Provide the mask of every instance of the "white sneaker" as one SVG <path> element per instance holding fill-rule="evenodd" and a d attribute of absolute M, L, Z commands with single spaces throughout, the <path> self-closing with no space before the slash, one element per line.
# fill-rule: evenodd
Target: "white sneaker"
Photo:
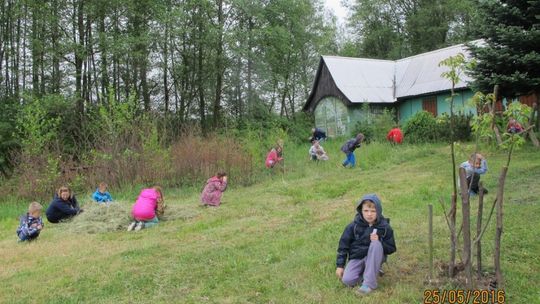
<path fill-rule="evenodd" d="M 135 226 L 136 228 L 137 223 L 138 222 L 134 221 L 127 227 L 127 231 L 131 231 L 134 230 Z"/>
<path fill-rule="evenodd" d="M 140 221 L 139 223 L 138 221 L 134 229 L 136 231 L 138 231 L 144 228 L 144 222 Z"/>

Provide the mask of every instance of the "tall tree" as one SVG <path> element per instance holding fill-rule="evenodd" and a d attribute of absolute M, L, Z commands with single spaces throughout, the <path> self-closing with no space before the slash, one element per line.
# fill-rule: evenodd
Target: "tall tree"
<path fill-rule="evenodd" d="M 476 60 L 476 65 L 470 73 L 474 80 L 473 84 L 476 89 L 485 93 L 493 91 L 493 87 L 498 84 L 500 96 L 511 98 L 516 96 L 534 93 L 538 96 L 540 92 L 540 50 L 538 44 L 540 40 L 540 1 L 492 0 L 487 1 L 480 1 L 478 7 L 479 15 L 477 27 L 485 43 L 469 45 L 472 55 Z"/>

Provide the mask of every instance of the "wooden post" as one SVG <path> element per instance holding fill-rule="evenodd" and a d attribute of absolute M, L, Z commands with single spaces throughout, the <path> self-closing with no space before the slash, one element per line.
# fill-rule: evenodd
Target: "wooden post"
<path fill-rule="evenodd" d="M 428 220 L 429 226 L 428 230 L 429 238 L 429 279 L 432 280 L 433 278 L 433 208 L 432 204 L 428 204 L 428 212 L 429 216 Z"/>
<path fill-rule="evenodd" d="M 460 183 L 462 206 L 462 212 L 463 220 L 462 218 L 463 240 L 463 259 L 465 270 L 466 285 L 468 289 L 472 289 L 472 278 L 471 255 L 471 249 L 470 226 L 470 213 L 469 194 L 467 182 L 465 169 L 460 167 L 459 171 Z"/>
<path fill-rule="evenodd" d="M 501 269 L 500 264 L 500 252 L 501 240 L 503 229 L 503 201 L 504 187 L 506 175 L 508 170 L 508 166 L 502 167 L 502 170 L 499 179 L 499 183 L 497 191 L 496 216 L 497 215 L 496 229 L 495 242 L 494 263 L 495 271 L 495 276 L 498 290 L 504 288 L 503 278 Z"/>
<path fill-rule="evenodd" d="M 482 258 L 481 239 L 479 238 L 481 233 L 482 226 L 483 210 L 483 206 L 484 190 L 483 185 L 480 181 L 479 186 L 479 202 L 478 207 L 477 222 L 476 237 L 478 241 L 476 245 L 477 263 L 477 276 L 478 280 L 480 280 L 482 276 Z"/>

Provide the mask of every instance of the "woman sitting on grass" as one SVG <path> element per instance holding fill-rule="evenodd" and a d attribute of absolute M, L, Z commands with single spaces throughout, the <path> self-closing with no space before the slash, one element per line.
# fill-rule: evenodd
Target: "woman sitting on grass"
<path fill-rule="evenodd" d="M 63 220 L 68 219 L 78 214 L 83 211 L 79 206 L 78 202 L 75 197 L 67 186 L 61 186 L 58 190 L 53 199 L 51 203 L 46 211 L 46 217 L 50 223 L 57 223 Z"/>
<path fill-rule="evenodd" d="M 155 226 L 159 222 L 158 217 L 161 217 L 164 213 L 165 205 L 161 187 L 156 186 L 142 190 L 134 205 L 133 204 L 132 214 L 134 221 L 129 225 L 127 230 L 130 231 L 134 230 L 136 231 Z"/>

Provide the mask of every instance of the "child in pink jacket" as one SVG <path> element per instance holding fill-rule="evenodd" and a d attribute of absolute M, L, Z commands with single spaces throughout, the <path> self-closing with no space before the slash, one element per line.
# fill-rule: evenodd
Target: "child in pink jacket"
<path fill-rule="evenodd" d="M 214 206 L 216 207 L 220 205 L 223 192 L 227 189 L 227 176 L 225 172 L 218 172 L 216 175 L 207 180 L 207 182 L 204 188 L 202 193 L 201 198 L 202 205 L 207 206 Z"/>
<path fill-rule="evenodd" d="M 128 227 L 128 232 L 133 230 L 137 231 L 143 228 L 148 228 L 154 226 L 159 222 L 158 217 L 163 215 L 165 206 L 161 187 L 155 186 L 152 188 L 143 189 L 132 208 L 132 215 L 134 220 Z"/>
<path fill-rule="evenodd" d="M 265 166 L 270 169 L 274 167 L 275 165 L 283 160 L 282 153 L 282 147 L 279 145 L 275 146 L 277 147 L 271 149 L 267 155 L 265 163 Z"/>

